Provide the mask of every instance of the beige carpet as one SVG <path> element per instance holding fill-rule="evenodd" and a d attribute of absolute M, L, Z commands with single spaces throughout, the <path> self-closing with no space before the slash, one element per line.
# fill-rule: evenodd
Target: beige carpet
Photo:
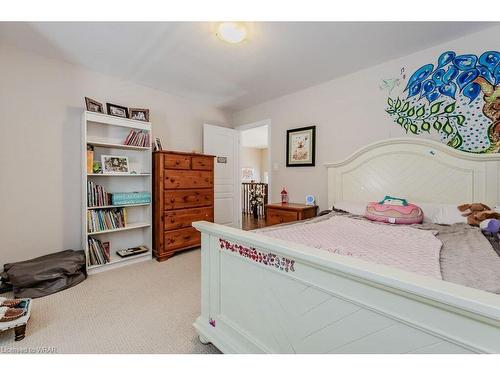
<path fill-rule="evenodd" d="M 56 353 L 219 353 L 215 346 L 200 344 L 192 324 L 200 312 L 200 250 L 194 250 L 181 253 L 162 263 L 150 261 L 124 267 L 90 276 L 87 280 L 73 288 L 45 297 L 33 301 L 32 316 L 27 327 L 26 338 L 19 342 L 14 342 L 14 335 L 12 331 L 0 333 L 0 353 L 10 351 L 40 350 L 44 348 L 53 348 Z"/>

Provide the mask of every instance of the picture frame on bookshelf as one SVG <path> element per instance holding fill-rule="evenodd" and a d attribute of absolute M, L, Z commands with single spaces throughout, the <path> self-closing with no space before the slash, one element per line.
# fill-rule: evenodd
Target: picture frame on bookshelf
<path fill-rule="evenodd" d="M 149 109 L 131 108 L 129 110 L 129 115 L 130 119 L 135 120 L 149 122 Z"/>
<path fill-rule="evenodd" d="M 160 137 L 155 137 L 154 140 L 153 147 L 154 151 L 162 151 L 162 148 L 161 141 Z"/>
<path fill-rule="evenodd" d="M 114 116 L 124 118 L 128 118 L 128 108 L 126 107 L 121 106 L 109 103 L 106 103 L 107 107 L 107 110 L 108 114 Z"/>
<path fill-rule="evenodd" d="M 86 109 L 87 111 L 92 112 L 100 113 L 104 113 L 103 104 L 95 100 L 88 97 L 85 97 Z"/>
<path fill-rule="evenodd" d="M 125 156 L 101 155 L 101 159 L 102 173 L 105 174 L 126 174 L 130 173 L 129 170 L 129 165 L 128 158 L 129 157 Z"/>

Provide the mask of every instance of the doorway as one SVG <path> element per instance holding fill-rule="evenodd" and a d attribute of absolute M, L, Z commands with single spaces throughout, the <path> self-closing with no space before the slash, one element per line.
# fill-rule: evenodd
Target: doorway
<path fill-rule="evenodd" d="M 270 197 L 271 175 L 271 154 L 270 150 L 271 128 L 271 120 L 265 120 L 257 122 L 243 125 L 236 128 L 239 133 L 240 152 L 239 161 L 240 190 L 241 226 L 243 230 L 249 230 L 264 227 L 266 222 L 264 205 L 271 201 Z"/>

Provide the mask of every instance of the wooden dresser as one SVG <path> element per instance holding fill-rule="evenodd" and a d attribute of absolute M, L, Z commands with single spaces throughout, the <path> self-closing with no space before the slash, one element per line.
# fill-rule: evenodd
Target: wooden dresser
<path fill-rule="evenodd" d="M 307 219 L 317 216 L 317 206 L 310 206 L 302 204 L 292 203 L 285 204 L 279 203 L 274 204 L 269 204 L 265 206 L 266 210 L 266 225 L 273 225 Z"/>
<path fill-rule="evenodd" d="M 153 153 L 153 254 L 159 262 L 167 259 L 179 251 L 200 246 L 201 242 L 201 235 L 191 224 L 195 221 L 205 220 L 213 222 L 214 212 L 214 156 L 208 155 L 169 151 L 158 151 Z"/>

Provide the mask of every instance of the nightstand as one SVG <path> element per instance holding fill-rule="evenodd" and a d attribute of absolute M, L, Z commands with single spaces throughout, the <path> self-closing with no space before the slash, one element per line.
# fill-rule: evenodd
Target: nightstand
<path fill-rule="evenodd" d="M 291 203 L 284 204 L 280 203 L 273 204 L 269 204 L 265 206 L 266 212 L 266 225 L 273 225 L 307 219 L 317 216 L 317 210 L 318 206 L 311 206 L 303 204 Z"/>

